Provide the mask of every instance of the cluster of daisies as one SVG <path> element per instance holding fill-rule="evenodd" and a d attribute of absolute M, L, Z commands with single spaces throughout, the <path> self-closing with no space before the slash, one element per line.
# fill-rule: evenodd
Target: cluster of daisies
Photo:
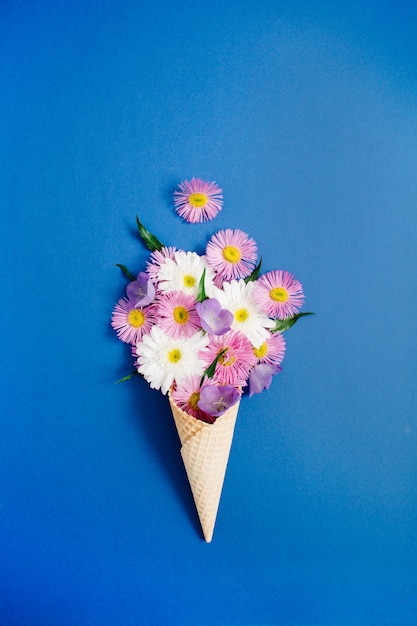
<path fill-rule="evenodd" d="M 244 389 L 248 386 L 250 396 L 269 388 L 274 375 L 280 371 L 286 348 L 283 332 L 301 315 L 299 311 L 304 301 L 302 286 L 290 272 L 278 270 L 260 274 L 260 262 L 257 266 L 258 249 L 255 241 L 241 230 L 220 230 L 208 241 L 204 255 L 165 246 L 145 229 L 138 219 L 139 232 L 151 252 L 145 270 L 134 276 L 124 267 L 120 265 L 130 280 L 126 288 L 126 296 L 119 300 L 113 311 L 111 323 L 121 341 L 130 344 L 135 364 L 135 373 L 141 374 L 151 386 L 165 394 L 169 392 L 178 406 L 193 417 L 211 423 L 239 400 Z M 211 216 L 219 201 L 218 189 L 206 188 L 197 193 L 194 181 L 183 183 L 176 202 L 177 210 L 194 222 L 204 206 Z M 206 208 L 210 198 L 211 206 Z"/>

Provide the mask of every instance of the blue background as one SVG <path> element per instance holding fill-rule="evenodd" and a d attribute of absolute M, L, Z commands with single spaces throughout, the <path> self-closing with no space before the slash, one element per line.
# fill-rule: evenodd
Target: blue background
<path fill-rule="evenodd" d="M 417 292 L 417 3 L 376 0 L 349 1 L 177 0 L 150 2 L 128 0 L 2 1 L 0 7 L 0 89 L 2 334 L 0 471 L 0 624 L 7 626 L 250 625 L 408 625 L 417 623 L 417 456 L 416 452 Z M 284 369 L 267 393 L 242 401 L 213 542 L 204 544 L 179 452 L 178 438 L 164 397 L 139 380 L 114 385 L 132 366 L 128 347 L 118 341 L 108 322 L 126 282 L 114 263 L 124 263 L 135 272 L 143 268 L 148 254 L 135 233 L 135 214 L 167 244 L 202 251 L 209 236 L 219 228 L 241 228 L 257 240 L 265 269 L 291 270 L 304 285 L 307 309 L 317 312 L 288 331 Z M 214 222 L 188 225 L 174 214 L 171 195 L 179 181 L 194 176 L 217 181 L 224 191 L 224 209 Z"/>

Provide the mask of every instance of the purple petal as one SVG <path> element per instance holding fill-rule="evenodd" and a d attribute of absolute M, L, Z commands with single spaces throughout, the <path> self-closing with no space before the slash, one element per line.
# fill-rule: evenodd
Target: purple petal
<path fill-rule="evenodd" d="M 231 385 L 206 385 L 201 389 L 198 407 L 203 411 L 214 417 L 219 417 L 239 400 L 240 395 L 237 389 Z"/>
<path fill-rule="evenodd" d="M 144 272 L 140 272 L 138 275 L 136 280 L 128 284 L 126 288 L 126 291 L 129 301 L 133 302 L 135 307 L 136 306 L 144 307 L 154 301 L 155 295 L 155 288 L 148 275 Z"/>
<path fill-rule="evenodd" d="M 249 382 L 249 396 L 252 397 L 256 393 L 260 393 L 270 387 L 272 381 L 272 377 L 283 369 L 278 365 L 271 365 L 263 363 L 254 366 L 250 373 Z"/>
<path fill-rule="evenodd" d="M 218 328 L 222 328 L 222 331 L 216 333 L 219 335 L 223 334 L 229 331 L 233 322 L 234 317 L 230 310 L 224 309 L 222 309 L 219 314 L 218 317 L 219 325 L 218 323 Z"/>
<path fill-rule="evenodd" d="M 221 335 L 229 331 L 233 320 L 233 314 L 226 309 L 222 309 L 219 300 L 212 298 L 196 304 L 197 313 L 199 314 L 202 327 L 208 334 Z"/>

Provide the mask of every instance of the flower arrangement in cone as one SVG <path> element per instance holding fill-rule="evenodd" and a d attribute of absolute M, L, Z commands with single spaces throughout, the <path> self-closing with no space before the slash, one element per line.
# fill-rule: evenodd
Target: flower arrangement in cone
<path fill-rule="evenodd" d="M 239 229 L 227 229 L 216 232 L 208 241 L 203 255 L 162 244 L 137 218 L 138 234 L 151 252 L 146 266 L 135 276 L 124 265 L 118 264 L 128 279 L 125 296 L 119 300 L 113 311 L 111 324 L 120 339 L 131 346 L 135 370 L 121 381 L 125 381 L 139 373 L 153 388 L 169 395 L 169 400 L 181 443 L 181 452 L 206 541 L 211 541 L 239 405 L 243 393 L 248 389 L 250 397 L 270 387 L 273 377 L 281 371 L 286 347 L 283 333 L 302 316 L 311 314 L 299 312 L 305 300 L 301 283 L 288 271 L 276 270 L 262 274 L 257 245 L 251 237 Z M 181 183 L 174 196 L 175 210 L 187 221 L 193 223 L 211 220 L 222 209 L 222 190 L 214 183 L 193 179 Z"/>

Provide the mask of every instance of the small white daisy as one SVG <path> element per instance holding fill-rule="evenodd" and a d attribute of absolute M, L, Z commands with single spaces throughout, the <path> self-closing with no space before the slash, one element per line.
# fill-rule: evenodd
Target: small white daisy
<path fill-rule="evenodd" d="M 274 327 L 274 322 L 263 313 L 253 299 L 253 294 L 254 282 L 249 282 L 246 284 L 244 280 L 233 280 L 229 282 L 223 282 L 223 290 L 216 290 L 216 297 L 220 302 L 223 308 L 228 309 L 233 315 L 233 320 L 231 328 L 239 331 L 246 336 L 255 348 L 259 348 L 271 334 L 265 329 Z"/>
<path fill-rule="evenodd" d="M 214 273 L 212 269 L 208 267 L 204 256 L 200 256 L 194 252 L 186 252 L 181 250 L 174 253 L 174 259 L 168 258 L 162 263 L 158 273 L 158 287 L 164 293 L 175 291 L 181 291 L 186 294 L 196 296 L 198 292 L 199 283 L 204 270 L 206 270 L 205 279 L 205 288 L 207 296 L 211 297 L 213 287 Z"/>
<path fill-rule="evenodd" d="M 179 383 L 193 374 L 202 375 L 207 365 L 198 357 L 199 351 L 208 345 L 209 338 L 201 332 L 194 333 L 193 337 L 177 339 L 167 336 L 158 326 L 153 326 L 149 334 L 144 335 L 141 342 L 136 345 L 136 353 L 138 357 L 136 365 L 139 373 L 143 375 L 152 388 L 161 390 L 163 394 L 167 393 L 174 381 Z"/>

